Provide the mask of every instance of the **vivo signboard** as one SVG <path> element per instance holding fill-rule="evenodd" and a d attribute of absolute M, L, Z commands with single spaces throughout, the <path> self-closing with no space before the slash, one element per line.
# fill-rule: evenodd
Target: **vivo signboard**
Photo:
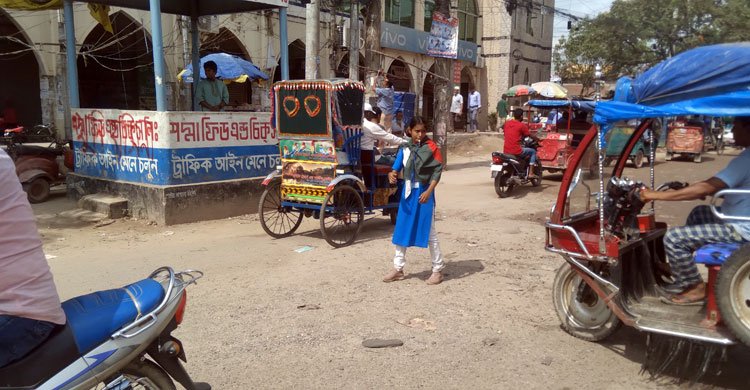
<path fill-rule="evenodd" d="M 397 25 L 383 22 L 381 25 L 381 38 L 380 43 L 382 47 L 422 54 L 427 54 L 429 45 L 430 34 L 426 32 L 404 27 Z M 476 63 L 478 52 L 476 43 L 458 40 L 457 59 Z"/>

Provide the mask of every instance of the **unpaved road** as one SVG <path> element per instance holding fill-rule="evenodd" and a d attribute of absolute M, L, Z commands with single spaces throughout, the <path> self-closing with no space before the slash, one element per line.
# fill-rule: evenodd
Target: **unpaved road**
<path fill-rule="evenodd" d="M 206 277 L 190 289 L 185 321 L 176 334 L 185 342 L 189 371 L 195 379 L 209 382 L 217 389 L 278 388 L 442 388 L 453 389 L 544 388 L 676 388 L 669 377 L 655 382 L 639 373 L 644 353 L 644 335 L 625 328 L 600 345 L 575 339 L 561 330 L 551 302 L 552 279 L 563 260 L 543 250 L 543 222 L 558 190 L 560 175 L 548 177 L 540 188 L 523 187 L 508 199 L 497 198 L 488 173 L 488 151 L 501 148 L 498 137 L 464 137 L 450 156 L 450 166 L 437 190 L 437 229 L 448 264 L 446 281 L 437 287 L 424 284 L 430 270 L 428 250 L 412 249 L 407 254 L 407 280 L 386 285 L 379 280 L 392 264 L 391 225 L 386 217 L 377 216 L 366 221 L 357 243 L 344 249 L 331 249 L 320 236 L 318 220 L 305 220 L 294 236 L 276 241 L 263 233 L 256 215 L 168 227 L 149 225 L 143 221 L 121 220 L 100 228 L 76 215 L 74 204 L 61 196 L 34 208 L 62 299 L 100 289 L 118 287 L 146 276 L 161 265 L 203 270 Z M 658 169 L 687 175 L 686 180 L 702 179 L 726 164 L 730 157 L 713 155 L 701 164 L 674 162 L 660 164 Z M 747 388 L 746 361 L 734 361 L 721 376 L 709 376 L 693 388 Z M 361 342 L 369 338 L 402 339 L 403 347 L 367 350 Z M 663 208 L 669 222 L 683 222 L 688 206 Z M 301 253 L 293 251 L 305 245 L 314 249 Z"/>

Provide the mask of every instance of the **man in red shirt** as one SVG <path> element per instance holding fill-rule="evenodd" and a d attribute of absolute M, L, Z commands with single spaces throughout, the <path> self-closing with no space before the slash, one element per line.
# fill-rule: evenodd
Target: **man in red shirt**
<path fill-rule="evenodd" d="M 528 126 L 521 121 L 523 117 L 523 109 L 517 108 L 513 110 L 513 119 L 506 121 L 503 127 L 504 133 L 504 146 L 503 153 L 514 155 L 521 157 L 530 157 L 530 163 L 532 166 L 537 164 L 536 150 L 532 148 L 521 147 L 522 141 L 524 137 L 528 136 L 538 141 L 538 139 L 530 134 Z M 535 178 L 534 170 L 530 169 L 529 178 Z"/>

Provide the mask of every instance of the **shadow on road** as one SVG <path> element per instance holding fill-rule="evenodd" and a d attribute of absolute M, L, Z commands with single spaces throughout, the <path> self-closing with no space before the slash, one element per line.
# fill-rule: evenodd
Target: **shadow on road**
<path fill-rule="evenodd" d="M 491 161 L 489 159 L 486 161 L 478 161 L 459 163 L 448 163 L 446 170 L 457 170 L 469 168 L 482 167 L 489 167 Z"/>
<path fill-rule="evenodd" d="M 454 261 L 448 262 L 444 272 L 444 281 L 454 280 L 464 278 L 476 273 L 482 272 L 485 268 L 480 260 L 461 260 L 459 261 Z M 425 280 L 430 277 L 432 270 L 426 270 L 421 272 L 407 275 L 405 279 L 414 278 Z"/>
<path fill-rule="evenodd" d="M 720 365 L 708 370 L 707 374 L 694 384 L 698 386 L 691 386 L 691 377 L 699 372 L 697 367 L 689 371 L 686 377 L 677 377 L 674 368 L 668 370 L 663 374 L 649 380 L 655 386 L 674 385 L 687 386 L 699 388 L 713 388 L 746 389 L 750 386 L 750 380 L 748 379 L 746 363 L 750 360 L 750 349 L 743 346 L 733 346 L 728 349 L 726 361 Z M 623 327 L 609 338 L 599 344 L 611 351 L 632 361 L 642 365 L 646 358 L 646 334 L 629 327 Z M 681 366 L 687 357 L 678 355 L 676 359 L 677 364 L 672 366 Z M 643 371 L 642 375 L 646 378 L 650 377 L 650 373 Z M 695 367 L 699 359 L 689 367 Z"/>

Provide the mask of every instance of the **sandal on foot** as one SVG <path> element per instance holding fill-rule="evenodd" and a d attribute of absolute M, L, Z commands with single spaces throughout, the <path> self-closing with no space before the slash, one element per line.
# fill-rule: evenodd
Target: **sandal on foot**
<path fill-rule="evenodd" d="M 384 276 L 383 281 L 384 282 L 389 283 L 387 282 L 392 282 L 404 279 L 404 274 L 403 270 L 392 269 L 389 273 Z"/>

